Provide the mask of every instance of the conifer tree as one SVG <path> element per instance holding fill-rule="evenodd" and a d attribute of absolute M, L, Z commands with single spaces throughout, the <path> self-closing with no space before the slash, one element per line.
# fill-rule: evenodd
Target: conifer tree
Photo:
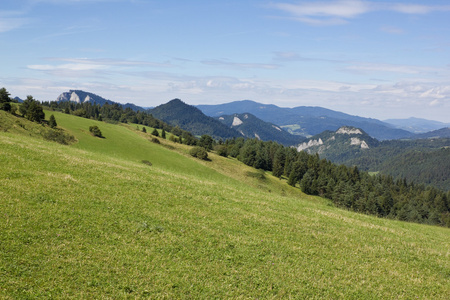
<path fill-rule="evenodd" d="M 49 119 L 49 125 L 52 129 L 53 128 L 57 127 L 57 123 L 55 118 L 53 114 L 52 114 Z"/>

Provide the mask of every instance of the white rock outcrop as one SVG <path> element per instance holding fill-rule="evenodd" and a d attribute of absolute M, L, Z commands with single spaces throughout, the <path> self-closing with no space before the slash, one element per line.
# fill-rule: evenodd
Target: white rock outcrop
<path fill-rule="evenodd" d="M 321 138 L 317 139 L 319 140 L 311 140 L 307 143 L 305 142 L 301 144 L 297 147 L 297 151 L 301 151 L 309 148 L 314 146 L 318 146 L 323 145 L 323 142 Z"/>
<path fill-rule="evenodd" d="M 238 126 L 242 124 L 243 122 L 243 121 L 239 119 L 239 118 L 235 116 L 233 120 L 232 126 Z"/>
<path fill-rule="evenodd" d="M 356 128 L 342 127 L 340 128 L 335 132 L 338 134 L 362 134 L 362 132 L 358 129 Z"/>

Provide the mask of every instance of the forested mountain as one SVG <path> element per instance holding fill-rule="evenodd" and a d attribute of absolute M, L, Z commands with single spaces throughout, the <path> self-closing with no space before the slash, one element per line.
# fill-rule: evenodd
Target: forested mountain
<path fill-rule="evenodd" d="M 379 145 L 379 141 L 371 137 L 361 129 L 353 127 L 344 126 L 335 131 L 326 131 L 310 138 L 296 147 L 298 151 L 305 151 L 311 154 L 318 153 L 323 158 L 325 158 L 335 162 L 341 162 L 359 155 L 371 148 L 375 147 Z"/>
<path fill-rule="evenodd" d="M 240 132 L 244 136 L 250 138 L 257 138 L 266 141 L 274 141 L 287 146 L 295 145 L 305 139 L 302 137 L 297 135 L 293 135 L 273 124 L 265 122 L 251 114 L 247 113 L 242 114 L 225 115 L 218 118 L 223 124 Z"/>
<path fill-rule="evenodd" d="M 411 118 L 406 119 L 388 119 L 383 121 L 392 125 L 396 128 L 402 129 L 418 134 L 436 130 L 446 127 L 450 127 L 450 123 L 446 123 L 418 118 Z"/>
<path fill-rule="evenodd" d="M 318 153 L 322 157 L 328 159 L 333 162 L 350 166 L 356 166 L 361 170 L 375 172 L 393 176 L 396 178 L 401 177 L 413 183 L 431 185 L 444 190 L 450 190 L 450 138 L 445 138 L 421 139 L 378 141 L 369 137 L 363 133 L 358 138 L 358 134 L 346 135 L 333 132 L 327 131 L 323 133 L 315 136 L 297 147 L 298 150 L 304 150 L 311 154 Z"/>
<path fill-rule="evenodd" d="M 219 121 L 202 113 L 198 108 L 187 104 L 178 99 L 174 99 L 165 104 L 156 107 L 147 111 L 155 117 L 174 126 L 179 126 L 180 128 L 188 131 L 195 135 L 208 135 L 217 139 L 224 139 L 243 136 L 239 132 L 223 124 Z"/>
<path fill-rule="evenodd" d="M 123 104 L 109 100 L 97 95 L 92 93 L 79 90 L 70 90 L 69 92 L 65 92 L 59 95 L 56 100 L 58 102 L 62 102 L 69 101 L 78 103 L 82 103 L 89 102 L 93 104 L 98 104 L 101 106 L 107 103 L 112 105 L 113 104 L 118 104 L 126 108 L 130 108 L 135 111 L 143 111 L 147 109 L 135 105 L 130 103 Z"/>
<path fill-rule="evenodd" d="M 263 120 L 275 124 L 284 128 L 291 133 L 301 135 L 308 137 L 318 134 L 326 130 L 334 131 L 343 126 L 351 126 L 361 128 L 371 136 L 379 140 L 394 139 L 409 137 L 412 133 L 405 130 L 394 128 L 391 125 L 375 119 L 354 116 L 320 107 L 313 107 L 301 106 L 293 108 L 283 108 L 273 105 L 267 105 L 247 100 L 217 105 L 198 105 L 197 107 L 207 115 L 215 117 L 237 113 L 250 113 Z"/>

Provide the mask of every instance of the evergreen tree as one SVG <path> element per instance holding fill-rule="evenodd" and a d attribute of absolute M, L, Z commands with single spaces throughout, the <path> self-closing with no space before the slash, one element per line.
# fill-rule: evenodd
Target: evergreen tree
<path fill-rule="evenodd" d="M 0 103 L 4 103 L 11 102 L 11 100 L 9 96 L 10 96 L 10 94 L 4 87 L 0 89 Z"/>
<path fill-rule="evenodd" d="M 158 137 L 159 135 L 159 133 L 157 129 L 155 128 L 152 132 L 151 134 L 154 136 Z"/>
<path fill-rule="evenodd" d="M 49 125 L 52 129 L 53 128 L 57 127 L 57 123 L 55 118 L 53 114 L 52 114 L 49 119 Z"/>
<path fill-rule="evenodd" d="M 142 132 L 146 133 L 147 131 L 145 127 L 145 125 L 142 129 Z"/>
<path fill-rule="evenodd" d="M 282 174 L 283 176 L 285 162 L 286 158 L 285 152 L 284 148 L 279 148 L 276 153 L 274 158 L 272 170 L 273 176 L 281 178 Z"/>
<path fill-rule="evenodd" d="M 164 139 L 166 139 L 166 132 L 164 128 L 162 130 L 161 137 Z"/>
<path fill-rule="evenodd" d="M 11 102 L 10 95 L 5 88 L 1 88 L 0 91 L 0 109 L 5 111 L 10 112 L 12 108 L 10 102 Z"/>

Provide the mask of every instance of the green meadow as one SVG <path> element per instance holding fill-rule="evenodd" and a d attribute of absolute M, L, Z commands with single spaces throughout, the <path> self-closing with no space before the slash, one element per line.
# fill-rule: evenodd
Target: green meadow
<path fill-rule="evenodd" d="M 59 113 L 46 111 L 46 119 L 53 113 L 59 126 L 78 140 L 70 146 L 44 140 L 38 133 L 42 126 L 0 111 L 0 299 L 120 299 L 124 298 L 179 299 L 290 299 L 450 299 L 450 229 L 376 218 L 336 208 L 328 200 L 306 195 L 267 173 L 245 166 L 236 160 L 209 154 L 210 161 L 201 161 L 188 155 L 190 147 L 160 139 L 161 144 L 151 143 L 151 134 L 141 132 L 142 125 L 110 124 Z M 98 125 L 105 138 L 94 137 L 88 132 L 91 125 Z"/>

